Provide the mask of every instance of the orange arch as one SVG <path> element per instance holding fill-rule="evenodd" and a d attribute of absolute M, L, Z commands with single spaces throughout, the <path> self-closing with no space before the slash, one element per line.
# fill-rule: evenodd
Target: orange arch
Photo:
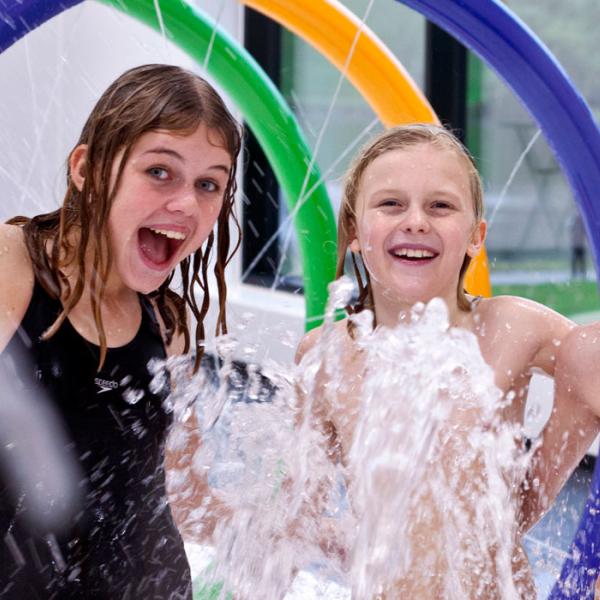
<path fill-rule="evenodd" d="M 387 127 L 414 122 L 440 123 L 425 97 L 401 64 L 378 37 L 352 13 L 336 0 L 239 0 L 244 4 L 269 17 L 306 41 L 338 68 L 358 90 L 383 124 Z M 484 248 L 472 263 L 465 279 L 466 288 L 475 295 L 491 296 L 491 287 L 486 253 Z"/>

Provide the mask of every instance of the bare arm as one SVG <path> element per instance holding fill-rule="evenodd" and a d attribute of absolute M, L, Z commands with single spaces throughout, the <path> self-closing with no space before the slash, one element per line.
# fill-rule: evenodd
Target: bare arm
<path fill-rule="evenodd" d="M 488 343 L 488 350 L 494 358 L 495 364 L 505 369 L 510 364 L 511 374 L 509 381 L 511 387 L 516 385 L 525 390 L 533 371 L 542 371 L 548 375 L 555 376 L 559 355 L 574 325 L 570 320 L 540 304 L 521 298 L 507 296 L 494 298 L 489 302 L 492 309 L 488 314 L 494 326 L 492 330 L 498 332 Z M 549 430 L 553 432 L 552 444 L 546 441 L 535 451 L 532 463 L 536 465 L 527 475 L 521 486 L 521 506 L 520 525 L 522 530 L 526 530 L 541 517 L 548 504 L 546 491 L 541 489 L 539 483 L 550 477 L 548 472 L 543 480 L 538 471 L 542 455 L 550 451 L 550 447 L 558 444 L 560 435 L 559 426 L 564 428 L 562 412 L 568 410 L 568 400 L 561 390 L 562 385 L 559 381 L 553 418 L 544 435 L 545 440 Z M 519 412 L 524 410 L 524 401 L 514 406 Z M 514 418 L 523 419 L 523 414 L 514 413 Z"/>
<path fill-rule="evenodd" d="M 524 310 L 525 323 L 524 327 L 528 336 L 535 340 L 535 351 L 529 367 L 531 369 L 540 369 L 550 376 L 554 376 L 559 349 L 571 330 L 575 327 L 571 320 L 544 306 L 532 301 L 520 299 L 519 303 Z"/>
<path fill-rule="evenodd" d="M 195 454 L 201 449 L 202 442 L 196 417 L 192 415 L 187 421 L 175 423 L 169 435 L 165 459 L 165 466 L 167 473 L 167 485 L 170 505 L 174 519 L 184 539 L 198 543 L 210 543 L 215 527 L 220 520 L 230 518 L 231 510 L 213 494 L 207 480 L 207 475 L 202 472 L 202 466 L 194 463 Z"/>
<path fill-rule="evenodd" d="M 546 424 L 540 444 L 534 452 L 529 470 L 521 488 L 519 527 L 522 532 L 527 531 L 539 520 L 548 509 L 566 480 L 570 471 L 562 470 L 560 474 L 555 468 L 550 468 L 550 459 L 562 443 L 561 439 L 564 426 L 565 413 L 569 411 L 569 399 L 564 390 L 564 379 L 557 376 L 559 356 L 564 354 L 563 348 L 574 326 L 573 322 L 553 310 L 528 300 L 518 301 L 524 310 L 526 336 L 535 340 L 535 350 L 529 366 L 530 370 L 538 369 L 555 378 L 555 394 L 553 412 L 550 421 Z M 565 468 L 566 463 L 561 463 Z"/>
<path fill-rule="evenodd" d="M 0 229 L 0 352 L 2 352 L 16 331 L 24 316 L 32 296 L 34 278 L 33 271 L 21 228 L 16 226 L 1 224 Z"/>
<path fill-rule="evenodd" d="M 331 417 L 328 405 L 323 395 L 317 394 L 312 400 L 310 408 L 311 414 L 310 416 L 314 421 L 317 427 L 321 428 L 325 440 L 327 445 L 327 452 L 330 459 L 335 463 L 342 460 L 342 455 L 338 433 Z M 323 330 L 319 327 L 310 331 L 301 339 L 296 352 L 295 360 L 296 364 L 300 364 L 302 360 L 319 342 Z M 298 423 L 302 418 L 306 418 L 306 400 L 305 391 L 298 385 L 296 385 L 296 392 L 298 400 Z M 326 383 L 326 376 L 322 368 L 317 372 L 315 389 L 324 388 Z"/>
<path fill-rule="evenodd" d="M 167 476 L 167 490 L 170 508 L 177 526 L 185 540 L 198 543 L 210 543 L 218 520 L 230 518 L 231 513 L 227 506 L 214 496 L 208 483 L 207 477 L 200 467 L 193 462 L 202 447 L 202 441 L 196 416 L 193 412 L 185 421 L 176 420 L 170 430 L 165 449 L 165 469 Z M 167 356 L 172 358 L 184 355 L 185 335 L 176 333 L 166 348 Z M 157 310 L 155 310 L 161 328 L 165 328 Z M 172 381 L 172 386 L 177 384 Z"/>
<path fill-rule="evenodd" d="M 600 430 L 600 372 L 597 365 L 600 360 L 600 325 L 575 328 L 562 343 L 559 349 L 555 377 L 555 399 L 551 416 L 543 432 L 541 443 L 534 453 L 529 481 L 531 488 L 524 493 L 522 527 L 529 528 L 546 512 Z"/>

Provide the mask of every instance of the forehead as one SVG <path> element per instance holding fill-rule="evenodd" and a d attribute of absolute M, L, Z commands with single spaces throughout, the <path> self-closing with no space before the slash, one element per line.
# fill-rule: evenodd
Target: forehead
<path fill-rule="evenodd" d="M 198 160 L 211 162 L 216 161 L 226 165 L 231 165 L 231 156 L 225 146 L 222 134 L 218 130 L 209 128 L 204 123 L 200 123 L 196 129 L 192 131 L 153 130 L 143 133 L 132 146 L 131 153 L 138 156 L 158 150 L 162 150 L 175 152 L 183 158 L 191 161 Z"/>
<path fill-rule="evenodd" d="M 462 195 L 470 190 L 469 174 L 466 159 L 453 149 L 439 144 L 425 142 L 409 146 L 405 148 L 388 150 L 373 160 L 365 169 L 362 176 L 359 188 L 361 194 L 370 194 L 375 193 L 380 189 L 396 189 L 400 190 L 417 187 L 436 188 L 454 191 Z"/>

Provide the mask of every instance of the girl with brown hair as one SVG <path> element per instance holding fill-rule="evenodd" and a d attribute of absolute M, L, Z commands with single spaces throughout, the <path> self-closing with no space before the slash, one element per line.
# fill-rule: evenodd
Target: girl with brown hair
<path fill-rule="evenodd" d="M 7 542 L 0 549 L 0 596 L 10 598 L 191 598 L 191 581 L 181 539 L 167 504 L 163 464 L 166 434 L 172 418 L 162 403 L 169 390 L 155 390 L 147 366 L 150 361 L 195 349 L 195 370 L 201 361 L 205 319 L 209 306 L 208 265 L 214 245 L 219 307 L 216 334 L 226 332 L 224 269 L 231 257 L 229 228 L 236 185 L 236 161 L 240 148 L 240 128 L 215 90 L 202 78 L 175 66 L 148 65 L 128 70 L 109 87 L 93 109 L 68 160 L 67 191 L 61 209 L 31 218 L 15 217 L 0 228 L 0 245 L 7 250 L 0 256 L 0 350 L 5 356 L 22 353 L 30 360 L 17 368 L 26 388 L 41 387 L 62 418 L 69 440 L 66 455 L 80 465 L 82 509 L 60 533 L 32 531 L 25 523 L 29 500 L 17 490 L 0 489 L 0 536 Z M 169 288 L 178 267 L 181 279 L 180 294 Z M 188 310 L 196 322 L 192 336 Z"/>
<path fill-rule="evenodd" d="M 366 146 L 351 167 L 346 179 L 338 226 L 339 245 L 338 276 L 342 276 L 348 249 L 351 253 L 358 285 L 358 299 L 346 309 L 350 315 L 371 309 L 374 330 L 396 330 L 411 322 L 411 308 L 417 303 L 427 303 L 438 297 L 446 304 L 449 327 L 466 330 L 473 335 L 503 400 L 497 404 L 498 421 L 519 427 L 523 423 L 527 391 L 533 368 L 554 375 L 556 347 L 572 327 L 571 322 L 550 310 L 531 301 L 513 297 L 474 298 L 464 291 L 463 280 L 469 263 L 482 247 L 486 232 L 481 181 L 472 157 L 452 133 L 439 126 L 415 124 L 386 131 Z M 492 543 L 472 560 L 467 560 L 459 572 L 452 572 L 452 558 L 445 542 L 447 516 L 435 496 L 422 495 L 414 507 L 415 520 L 409 536 L 396 542 L 411 547 L 410 561 L 394 580 L 381 583 L 384 598 L 431 598 L 435 597 L 488 598 L 504 597 L 494 573 L 495 548 Z M 368 371 L 365 344 L 357 343 L 353 322 L 336 322 L 333 335 L 340 353 L 336 365 L 322 366 L 313 407 L 322 423 L 336 460 L 348 467 L 348 491 L 352 499 L 353 485 L 350 452 L 357 429 L 366 378 L 385 375 Z M 460 543 L 475 544 L 477 506 L 468 506 L 470 492 L 486 481 L 476 449 L 470 446 L 469 435 L 473 428 L 484 431 L 486 426 L 465 397 L 441 429 L 447 433 L 447 441 L 439 450 L 443 458 L 442 472 L 447 479 L 459 482 L 459 496 L 466 498 L 464 521 L 473 524 L 472 532 L 462 530 Z M 517 523 L 507 523 L 506 535 L 514 545 L 514 585 L 520 597 L 534 597 L 527 561 L 520 544 L 520 532 Z M 309 351 L 320 343 L 322 329 L 311 331 L 300 344 L 297 360 L 319 355 Z M 520 489 L 518 480 L 512 488 L 510 501 L 518 506 Z M 341 386 L 332 391 L 331 370 L 336 370 Z M 469 468 L 457 467 L 471 451 L 474 458 Z M 388 402 L 401 401 L 401 389 L 396 399 L 392 394 Z"/>

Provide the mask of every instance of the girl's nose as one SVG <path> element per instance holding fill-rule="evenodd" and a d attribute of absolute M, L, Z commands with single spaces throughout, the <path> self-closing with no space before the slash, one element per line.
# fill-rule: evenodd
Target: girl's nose
<path fill-rule="evenodd" d="M 426 233 L 429 229 L 429 222 L 427 216 L 424 211 L 419 208 L 410 208 L 405 214 L 401 224 L 403 231 L 411 233 Z"/>
<path fill-rule="evenodd" d="M 195 189 L 186 187 L 179 190 L 172 196 L 168 199 L 166 206 L 167 210 L 171 212 L 179 212 L 189 216 L 197 209 L 197 201 Z"/>

